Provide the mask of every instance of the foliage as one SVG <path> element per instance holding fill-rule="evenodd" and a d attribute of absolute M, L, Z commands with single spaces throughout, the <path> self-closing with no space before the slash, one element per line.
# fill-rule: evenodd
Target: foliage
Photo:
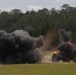
<path fill-rule="evenodd" d="M 14 9 L 9 12 L 5 11 L 0 12 L 0 29 L 3 30 L 8 31 L 6 32 L 11 32 L 18 29 L 22 29 L 29 32 L 29 34 L 36 37 L 40 35 L 44 35 L 50 30 L 54 28 L 54 27 L 59 30 L 61 28 L 63 28 L 72 32 L 72 39 L 74 40 L 71 40 L 75 43 L 76 43 L 75 38 L 76 40 L 75 36 L 76 38 L 76 24 L 75 26 L 76 22 L 76 7 L 73 7 L 67 4 L 63 4 L 63 7 L 62 5 L 60 10 L 55 10 L 57 9 L 53 8 L 50 10 L 49 10 L 45 8 L 42 9 L 37 12 L 33 11 L 35 10 L 30 11 L 26 11 L 26 13 L 20 12 L 22 11 L 18 9 Z"/>

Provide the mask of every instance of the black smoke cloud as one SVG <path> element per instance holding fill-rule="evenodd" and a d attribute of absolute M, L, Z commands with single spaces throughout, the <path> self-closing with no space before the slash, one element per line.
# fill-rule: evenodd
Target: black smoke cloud
<path fill-rule="evenodd" d="M 71 38 L 71 32 L 69 31 L 64 30 L 66 29 L 60 29 L 59 32 L 60 39 L 64 41 L 69 41 Z"/>
<path fill-rule="evenodd" d="M 42 54 L 40 50 L 39 49 L 42 45 L 43 47 L 44 42 L 43 44 L 43 36 L 38 37 L 36 38 L 32 37 L 25 31 L 21 30 L 17 30 L 11 33 L 8 33 L 3 30 L 0 30 L 0 62 L 3 63 L 35 63 L 39 62 L 42 58 Z"/>

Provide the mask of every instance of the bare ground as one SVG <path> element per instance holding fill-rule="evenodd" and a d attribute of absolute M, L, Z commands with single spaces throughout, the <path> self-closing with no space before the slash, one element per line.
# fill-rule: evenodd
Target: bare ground
<path fill-rule="evenodd" d="M 40 62 L 45 63 L 51 63 L 51 56 L 44 56 L 43 60 Z"/>

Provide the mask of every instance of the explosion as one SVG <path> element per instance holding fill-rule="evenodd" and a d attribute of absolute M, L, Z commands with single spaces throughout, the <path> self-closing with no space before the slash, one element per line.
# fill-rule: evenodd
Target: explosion
<path fill-rule="evenodd" d="M 8 33 L 3 30 L 0 30 L 0 63 L 35 63 L 39 62 L 42 58 L 42 54 L 40 50 L 39 49 L 42 45 L 43 47 L 44 42 L 43 44 L 43 36 L 38 37 L 36 38 L 32 37 L 25 31 L 21 30 L 17 30 L 11 33 Z"/>
<path fill-rule="evenodd" d="M 58 62 L 58 61 L 62 60 L 64 62 L 68 62 L 72 61 L 76 62 L 76 45 L 72 44 L 71 41 L 71 32 L 69 31 L 65 31 L 65 29 L 60 29 L 59 32 L 60 40 L 61 42 L 57 48 L 57 50 L 60 52 L 56 52 L 56 50 L 52 57 L 52 61 Z"/>

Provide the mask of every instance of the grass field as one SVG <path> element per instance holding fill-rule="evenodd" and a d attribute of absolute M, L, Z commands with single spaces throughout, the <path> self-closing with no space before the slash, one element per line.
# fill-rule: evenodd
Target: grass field
<path fill-rule="evenodd" d="M 76 64 L 74 63 L 51 63 L 47 64 L 19 64 L 5 65 L 0 65 L 0 75 L 76 75 Z"/>

